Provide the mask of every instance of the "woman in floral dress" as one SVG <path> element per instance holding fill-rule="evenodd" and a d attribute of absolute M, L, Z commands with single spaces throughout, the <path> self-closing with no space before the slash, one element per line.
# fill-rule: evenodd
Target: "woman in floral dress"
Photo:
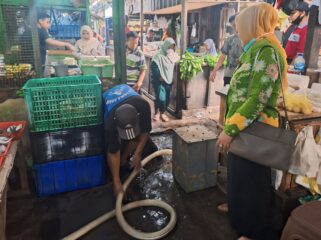
<path fill-rule="evenodd" d="M 224 129 L 218 140 L 218 145 L 221 152 L 228 152 L 230 144 L 237 135 L 249 126 L 255 121 L 259 121 L 277 127 L 279 123 L 277 111 L 275 109 L 277 99 L 280 93 L 281 85 L 281 80 L 283 88 L 287 87 L 286 71 L 287 67 L 286 60 L 286 55 L 284 50 L 274 35 L 274 30 L 278 20 L 278 15 L 271 5 L 266 3 L 262 3 L 245 9 L 236 17 L 236 26 L 238 34 L 244 45 L 244 52 L 241 56 L 239 66 L 233 74 L 227 99 L 227 111 Z M 232 225 L 240 235 L 240 239 L 274 239 L 271 228 L 271 169 L 230 153 L 229 154 L 228 177 L 228 196 L 229 214 Z M 279 59 L 281 71 L 279 72 L 277 59 Z"/>

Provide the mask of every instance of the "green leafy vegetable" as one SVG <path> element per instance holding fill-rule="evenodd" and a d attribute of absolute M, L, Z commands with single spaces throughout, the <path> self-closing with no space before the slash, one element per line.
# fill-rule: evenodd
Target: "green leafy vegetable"
<path fill-rule="evenodd" d="M 220 57 L 221 57 L 221 54 L 219 54 L 216 56 L 208 55 L 204 56 L 204 62 L 210 67 L 214 67 L 217 63 L 218 62 Z M 223 66 L 226 66 L 227 64 L 227 60 L 225 59 L 224 63 L 223 61 Z"/>
<path fill-rule="evenodd" d="M 188 52 L 185 52 L 183 56 L 182 55 L 182 59 L 180 62 L 180 75 L 181 79 L 186 81 L 190 80 L 200 72 L 202 72 L 203 71 L 202 66 L 204 62 L 204 58 L 195 56 Z"/>

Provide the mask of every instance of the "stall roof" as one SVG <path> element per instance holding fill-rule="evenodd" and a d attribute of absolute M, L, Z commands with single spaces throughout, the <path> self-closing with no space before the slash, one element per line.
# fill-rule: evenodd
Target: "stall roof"
<path fill-rule="evenodd" d="M 182 10 L 182 5 L 180 4 L 178 5 L 161 9 L 160 9 L 153 11 L 149 11 L 143 13 L 145 14 L 171 14 L 180 13 Z M 203 8 L 210 7 L 216 5 L 222 4 L 222 2 L 217 2 L 213 3 L 188 3 L 187 6 L 188 11 L 191 11 Z"/>

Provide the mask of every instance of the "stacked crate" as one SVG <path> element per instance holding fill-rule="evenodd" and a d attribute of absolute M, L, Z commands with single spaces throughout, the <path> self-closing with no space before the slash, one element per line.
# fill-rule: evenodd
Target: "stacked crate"
<path fill-rule="evenodd" d="M 31 144 L 33 154 L 36 191 L 39 196 L 45 196 L 74 190 L 87 188 L 99 185 L 105 183 L 105 172 L 106 168 L 104 156 L 103 140 L 102 109 L 101 83 L 97 76 L 75 76 L 71 77 L 34 79 L 29 80 L 24 87 L 25 100 L 28 111 Z"/>

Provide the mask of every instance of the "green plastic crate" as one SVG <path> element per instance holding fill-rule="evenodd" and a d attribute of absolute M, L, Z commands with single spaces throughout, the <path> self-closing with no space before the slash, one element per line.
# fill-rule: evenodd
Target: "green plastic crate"
<path fill-rule="evenodd" d="M 103 78 L 109 78 L 113 77 L 113 63 L 106 59 L 82 59 L 78 61 L 81 68 L 83 75 L 96 75 Z"/>
<path fill-rule="evenodd" d="M 102 108 L 101 83 L 97 76 L 69 76 L 71 77 L 50 78 L 32 79 L 27 82 L 23 88 L 25 96 L 25 100 L 27 107 L 30 126 L 30 130 L 33 132 L 38 132 L 93 125 L 102 124 Z"/>

